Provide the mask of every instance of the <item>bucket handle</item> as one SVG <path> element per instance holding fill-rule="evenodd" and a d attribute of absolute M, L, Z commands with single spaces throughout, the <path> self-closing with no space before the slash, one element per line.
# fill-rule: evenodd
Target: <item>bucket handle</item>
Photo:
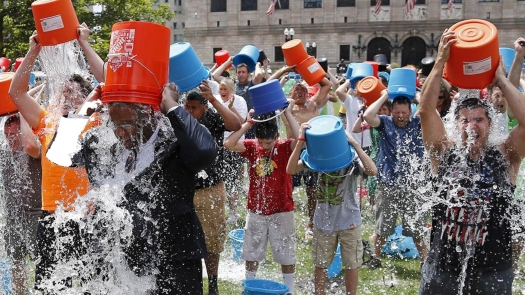
<path fill-rule="evenodd" d="M 348 176 L 352 174 L 355 168 L 355 164 L 350 171 L 350 172 L 344 175 L 341 175 L 333 176 L 325 172 L 319 172 L 323 174 L 324 174 L 329 177 L 334 178 L 339 178 Z"/>
<path fill-rule="evenodd" d="M 162 87 L 159 82 L 154 73 L 142 63 L 138 60 L 136 59 L 137 55 L 135 55 L 128 58 L 129 61 L 133 61 L 137 63 L 145 69 L 152 75 L 156 82 L 160 90 Z M 107 55 L 108 58 L 112 57 L 126 55 L 123 53 L 111 53 Z"/>
<path fill-rule="evenodd" d="M 260 123 L 272 120 L 273 119 L 274 119 L 282 114 L 286 111 L 286 108 L 284 108 L 280 111 L 274 116 L 267 119 L 262 120 L 252 119 L 254 122 Z"/>

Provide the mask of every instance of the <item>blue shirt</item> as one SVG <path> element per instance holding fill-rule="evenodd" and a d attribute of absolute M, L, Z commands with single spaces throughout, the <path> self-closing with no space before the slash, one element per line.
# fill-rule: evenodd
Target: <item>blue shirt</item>
<path fill-rule="evenodd" d="M 385 183 L 396 184 L 406 184 L 406 177 L 418 172 L 413 170 L 414 164 L 417 164 L 417 168 L 421 164 L 423 155 L 423 146 L 420 119 L 419 116 L 411 118 L 410 122 L 404 128 L 400 128 L 395 125 L 391 116 L 380 115 L 380 125 L 376 128 L 380 135 L 378 160 L 377 161 L 378 172 L 377 177 L 378 181 Z"/>

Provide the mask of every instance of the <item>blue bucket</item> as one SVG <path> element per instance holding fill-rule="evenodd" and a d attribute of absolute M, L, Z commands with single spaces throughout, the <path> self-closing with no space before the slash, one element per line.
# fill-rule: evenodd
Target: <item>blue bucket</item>
<path fill-rule="evenodd" d="M 237 262 L 242 262 L 242 251 L 244 240 L 244 229 L 237 229 L 230 231 L 228 235 L 229 236 L 231 240 L 232 254 L 232 259 Z"/>
<path fill-rule="evenodd" d="M 192 89 L 200 85 L 201 82 L 209 76 L 209 71 L 202 63 L 190 43 L 184 42 L 178 42 L 170 46 L 169 78 L 169 82 L 174 82 L 177 86 L 180 92 L 184 92 Z"/>
<path fill-rule="evenodd" d="M 388 86 L 388 93 L 391 100 L 393 100 L 397 97 L 403 96 L 411 100 L 415 97 L 416 89 L 416 73 L 413 69 L 407 68 L 396 68 L 391 71 Z"/>
<path fill-rule="evenodd" d="M 412 237 L 407 237 L 402 235 L 402 231 L 403 229 L 401 225 L 395 226 L 395 233 L 387 238 L 386 242 L 382 249 L 383 253 L 399 258 L 403 258 L 412 259 L 419 258 L 419 253 L 414 242 Z"/>
<path fill-rule="evenodd" d="M 356 82 L 366 77 L 370 76 L 374 76 L 374 72 L 373 67 L 370 63 L 357 63 L 352 65 L 352 71 L 350 79 L 351 82 Z"/>
<path fill-rule="evenodd" d="M 515 50 L 510 48 L 500 47 L 499 50 L 500 55 L 503 57 L 503 61 L 506 69 L 506 72 L 509 73 L 515 54 Z"/>
<path fill-rule="evenodd" d="M 287 107 L 288 103 L 286 97 L 282 88 L 281 87 L 279 80 L 272 80 L 250 87 L 248 90 L 253 103 L 254 117 L 262 114 L 269 113 L 282 108 Z"/>
<path fill-rule="evenodd" d="M 347 68 L 347 70 L 345 74 L 345 79 L 350 80 L 350 78 L 352 74 L 352 64 L 349 64 Z"/>
<path fill-rule="evenodd" d="M 356 154 L 354 149 L 348 143 L 343 123 L 338 117 L 330 115 L 320 115 L 308 121 L 311 127 L 305 131 L 306 141 L 306 149 L 301 154 L 302 161 L 311 169 L 318 172 L 333 172 L 344 168 L 351 164 L 354 159 Z"/>
<path fill-rule="evenodd" d="M 11 294 L 12 292 L 10 285 L 11 283 L 12 274 L 12 270 L 11 261 L 7 259 L 5 260 L 0 261 L 0 273 L 2 288 L 4 291 L 3 295 L 4 294 Z"/>
<path fill-rule="evenodd" d="M 238 54 L 233 57 L 233 63 L 235 67 L 242 63 L 247 64 L 250 72 L 254 72 L 256 64 L 259 58 L 260 54 L 259 49 L 256 47 L 252 45 L 245 45 Z"/>
<path fill-rule="evenodd" d="M 257 279 L 251 279 L 243 281 L 244 295 L 254 295 L 277 294 L 282 294 L 282 295 L 286 294 L 289 290 L 287 286 L 281 283 L 269 280 Z"/>
<path fill-rule="evenodd" d="M 334 258 L 331 264 L 327 269 L 327 274 L 328 278 L 333 278 L 337 276 L 341 272 L 342 264 L 341 251 L 340 244 L 338 244 Z"/>
<path fill-rule="evenodd" d="M 390 75 L 386 72 L 379 72 L 378 75 L 378 77 L 384 77 L 387 81 L 388 83 L 390 79 Z"/>

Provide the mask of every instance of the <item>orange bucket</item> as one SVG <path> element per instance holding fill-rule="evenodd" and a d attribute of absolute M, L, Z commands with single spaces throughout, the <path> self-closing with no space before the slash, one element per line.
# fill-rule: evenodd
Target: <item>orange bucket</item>
<path fill-rule="evenodd" d="M 127 102 L 149 104 L 159 106 L 162 98 L 163 85 L 168 82 L 170 40 L 170 29 L 162 25 L 146 22 L 130 21 L 113 24 L 108 58 L 108 63 L 106 79 L 102 95 L 102 102 Z"/>
<path fill-rule="evenodd" d="M 11 72 L 4 72 L 0 74 L 0 116 L 10 115 L 15 113 L 18 111 L 17 107 L 12 100 L 8 93 L 11 83 L 13 77 L 15 73 Z"/>
<path fill-rule="evenodd" d="M 298 65 L 309 57 L 304 46 L 300 39 L 293 39 L 283 44 L 281 48 L 285 59 L 288 66 Z"/>
<path fill-rule="evenodd" d="M 357 85 L 356 89 L 359 95 L 364 99 L 364 105 L 369 106 L 374 102 L 381 97 L 381 91 L 386 88 L 379 79 L 373 76 L 369 76 L 360 80 Z"/>
<path fill-rule="evenodd" d="M 31 4 L 33 15 L 38 36 L 39 44 L 45 46 L 52 46 L 74 40 L 77 38 L 77 30 L 79 23 L 71 0 L 37 0 Z"/>
<path fill-rule="evenodd" d="M 457 34 L 457 41 L 450 47 L 450 56 L 444 67 L 444 77 L 453 85 L 465 89 L 482 89 L 489 85 L 492 81 L 500 60 L 498 34 L 497 28 L 491 23 L 487 21 L 478 19 L 471 19 L 458 22 L 449 28 Z"/>
<path fill-rule="evenodd" d="M 228 51 L 226 50 L 220 50 L 215 53 L 215 60 L 217 64 L 217 66 L 219 66 L 226 62 L 229 59 L 230 55 Z M 231 65 L 227 67 L 228 70 L 231 66 Z"/>
<path fill-rule="evenodd" d="M 297 64 L 296 70 L 307 83 L 309 85 L 314 85 L 320 82 L 326 75 L 326 73 L 314 56 L 310 56 L 298 65 Z"/>

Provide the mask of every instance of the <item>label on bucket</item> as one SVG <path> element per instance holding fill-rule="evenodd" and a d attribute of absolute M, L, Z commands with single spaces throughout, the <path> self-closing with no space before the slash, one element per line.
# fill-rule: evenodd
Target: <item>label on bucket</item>
<path fill-rule="evenodd" d="M 317 63 L 315 63 L 311 65 L 308 68 L 309 72 L 312 73 L 313 73 L 320 69 L 320 65 Z"/>
<path fill-rule="evenodd" d="M 47 32 L 56 30 L 64 28 L 64 24 L 62 20 L 61 15 L 57 15 L 41 19 L 41 25 L 43 32 Z"/>
<path fill-rule="evenodd" d="M 115 71 L 122 66 L 131 67 L 132 65 L 131 59 L 133 58 L 134 43 L 135 35 L 135 29 L 124 29 L 122 30 L 116 30 L 112 32 L 111 38 L 111 42 L 108 57 L 108 62 L 112 70 Z"/>
<path fill-rule="evenodd" d="M 487 72 L 491 70 L 491 58 L 489 55 L 489 57 L 483 60 L 472 62 L 464 62 L 463 65 L 463 74 L 466 75 L 474 75 L 481 74 Z"/>

